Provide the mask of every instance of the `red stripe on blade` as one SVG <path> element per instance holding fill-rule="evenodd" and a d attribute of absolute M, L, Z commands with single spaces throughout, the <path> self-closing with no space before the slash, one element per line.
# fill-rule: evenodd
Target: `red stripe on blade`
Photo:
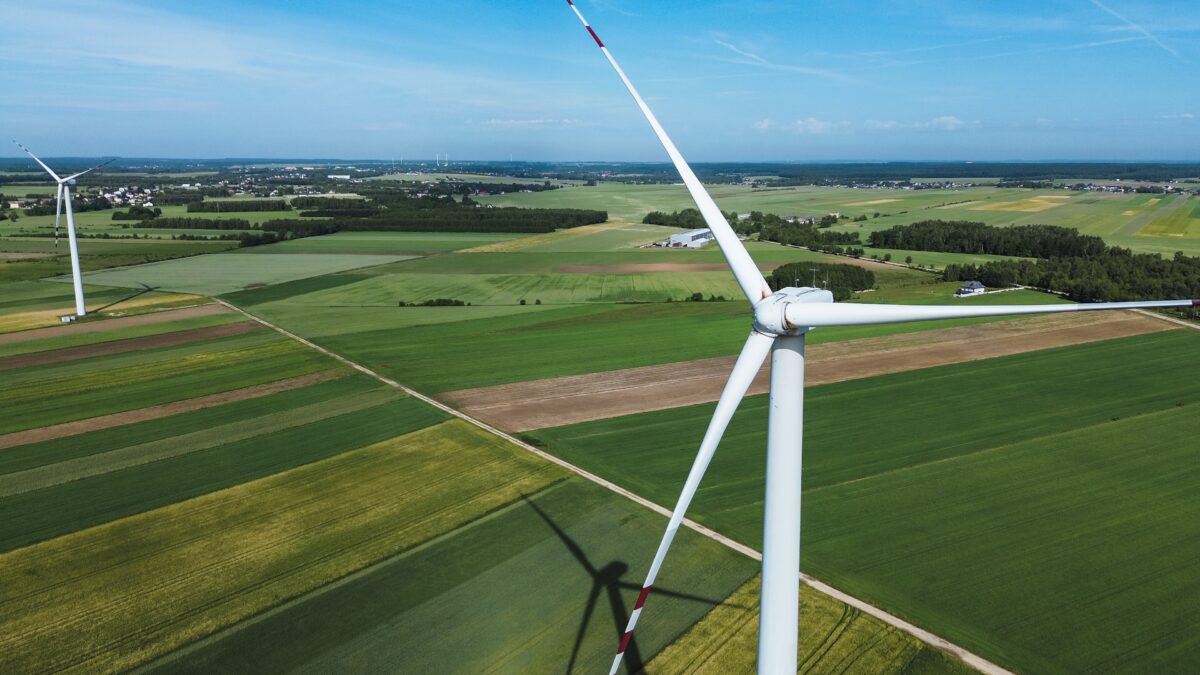
<path fill-rule="evenodd" d="M 585 26 L 599 47 L 604 48 L 604 45 L 593 29 L 589 26 Z"/>
<path fill-rule="evenodd" d="M 573 4 L 572 0 L 566 0 L 568 5 L 573 6 Z"/>
<path fill-rule="evenodd" d="M 632 630 L 624 634 L 619 647 L 616 654 L 623 654 L 630 640 L 632 635 Z"/>
<path fill-rule="evenodd" d="M 1200 306 L 1200 299 L 1196 299 L 1198 300 L 1193 300 L 1192 303 L 1193 306 Z"/>
<path fill-rule="evenodd" d="M 652 588 L 651 586 L 647 586 L 642 589 L 640 594 L 634 607 L 634 611 L 635 610 L 642 608 Z"/>

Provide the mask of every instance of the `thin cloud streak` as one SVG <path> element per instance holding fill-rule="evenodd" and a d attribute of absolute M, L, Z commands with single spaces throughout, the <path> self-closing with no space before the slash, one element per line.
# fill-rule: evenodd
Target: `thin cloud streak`
<path fill-rule="evenodd" d="M 1099 0 L 1090 0 L 1095 6 L 1119 20 L 1123 22 L 1133 30 L 1139 33 L 1181 62 L 1187 62 L 1177 51 L 1165 44 L 1147 29 L 1124 16 L 1106 5 Z"/>

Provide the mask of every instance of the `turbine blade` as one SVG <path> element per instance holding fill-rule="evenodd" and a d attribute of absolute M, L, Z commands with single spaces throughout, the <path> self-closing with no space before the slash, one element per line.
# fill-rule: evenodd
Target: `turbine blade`
<path fill-rule="evenodd" d="M 37 157 L 26 147 L 18 142 L 14 140 L 12 141 L 22 150 L 32 158 L 48 173 L 57 181 L 62 182 L 58 175 L 54 172 L 44 163 Z"/>
<path fill-rule="evenodd" d="M 764 277 L 713 200 L 689 166 L 627 76 L 572 0 L 567 2 L 614 69 L 640 109 L 668 154 L 716 240 L 741 289 L 752 305 L 769 296 L 771 291 Z"/>
<path fill-rule="evenodd" d="M 59 239 L 59 224 L 62 210 L 63 188 L 63 184 L 59 182 L 57 190 L 56 206 L 55 225 L 55 237 L 54 242 L 55 248 L 57 248 Z"/>
<path fill-rule="evenodd" d="M 117 158 L 112 158 L 78 173 L 69 176 L 62 180 L 66 181 L 74 179 L 92 171 L 114 162 Z"/>
<path fill-rule="evenodd" d="M 718 402 L 695 459 L 649 570 L 619 646 L 609 674 L 616 673 L 643 607 L 677 531 L 709 465 L 724 431 L 771 349 L 775 337 L 752 331 L 737 360 Z"/>
<path fill-rule="evenodd" d="M 950 306 L 942 305 L 929 306 L 844 303 L 791 303 L 786 306 L 784 313 L 787 323 L 795 328 L 859 325 L 946 319 L 1046 313 L 1144 308 L 1184 307 L 1200 305 L 1200 300 L 1168 300 L 1164 301 L 1148 301 L 1037 305 Z"/>

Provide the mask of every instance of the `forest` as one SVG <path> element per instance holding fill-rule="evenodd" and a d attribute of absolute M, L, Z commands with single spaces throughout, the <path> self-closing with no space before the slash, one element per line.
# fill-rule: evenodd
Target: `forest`
<path fill-rule="evenodd" d="M 875 274 L 870 270 L 856 266 L 834 263 L 798 262 L 777 267 L 767 280 L 773 291 L 787 287 L 801 287 L 811 285 L 815 276 L 818 287 L 826 288 L 832 292 L 835 300 L 842 301 L 851 298 L 855 292 L 875 287 Z"/>
<path fill-rule="evenodd" d="M 1043 225 L 1025 225 L 1006 227 L 989 226 L 981 222 L 961 221 L 928 220 L 905 225 L 900 225 L 870 233 L 867 245 L 882 248 L 1042 258 L 1071 256 L 1088 257 L 1103 254 L 1107 248 L 1101 237 L 1082 235 L 1074 228 Z"/>

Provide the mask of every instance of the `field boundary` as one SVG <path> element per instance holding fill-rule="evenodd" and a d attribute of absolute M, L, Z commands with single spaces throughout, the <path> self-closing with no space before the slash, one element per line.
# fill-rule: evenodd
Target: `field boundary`
<path fill-rule="evenodd" d="M 669 519 L 672 511 L 578 466 L 544 451 L 505 432 L 400 383 L 221 299 L 215 298 L 216 302 L 292 339 L 449 414 L 501 438 L 541 458 L 622 496 Z M 1010 671 L 975 654 L 966 649 L 806 574 L 801 573 L 801 580 L 810 587 L 874 617 L 924 642 L 956 657 L 973 668 L 989 675 L 1016 675 Z M 685 517 L 681 523 L 690 529 L 756 561 L 763 560 L 760 552 Z"/>

